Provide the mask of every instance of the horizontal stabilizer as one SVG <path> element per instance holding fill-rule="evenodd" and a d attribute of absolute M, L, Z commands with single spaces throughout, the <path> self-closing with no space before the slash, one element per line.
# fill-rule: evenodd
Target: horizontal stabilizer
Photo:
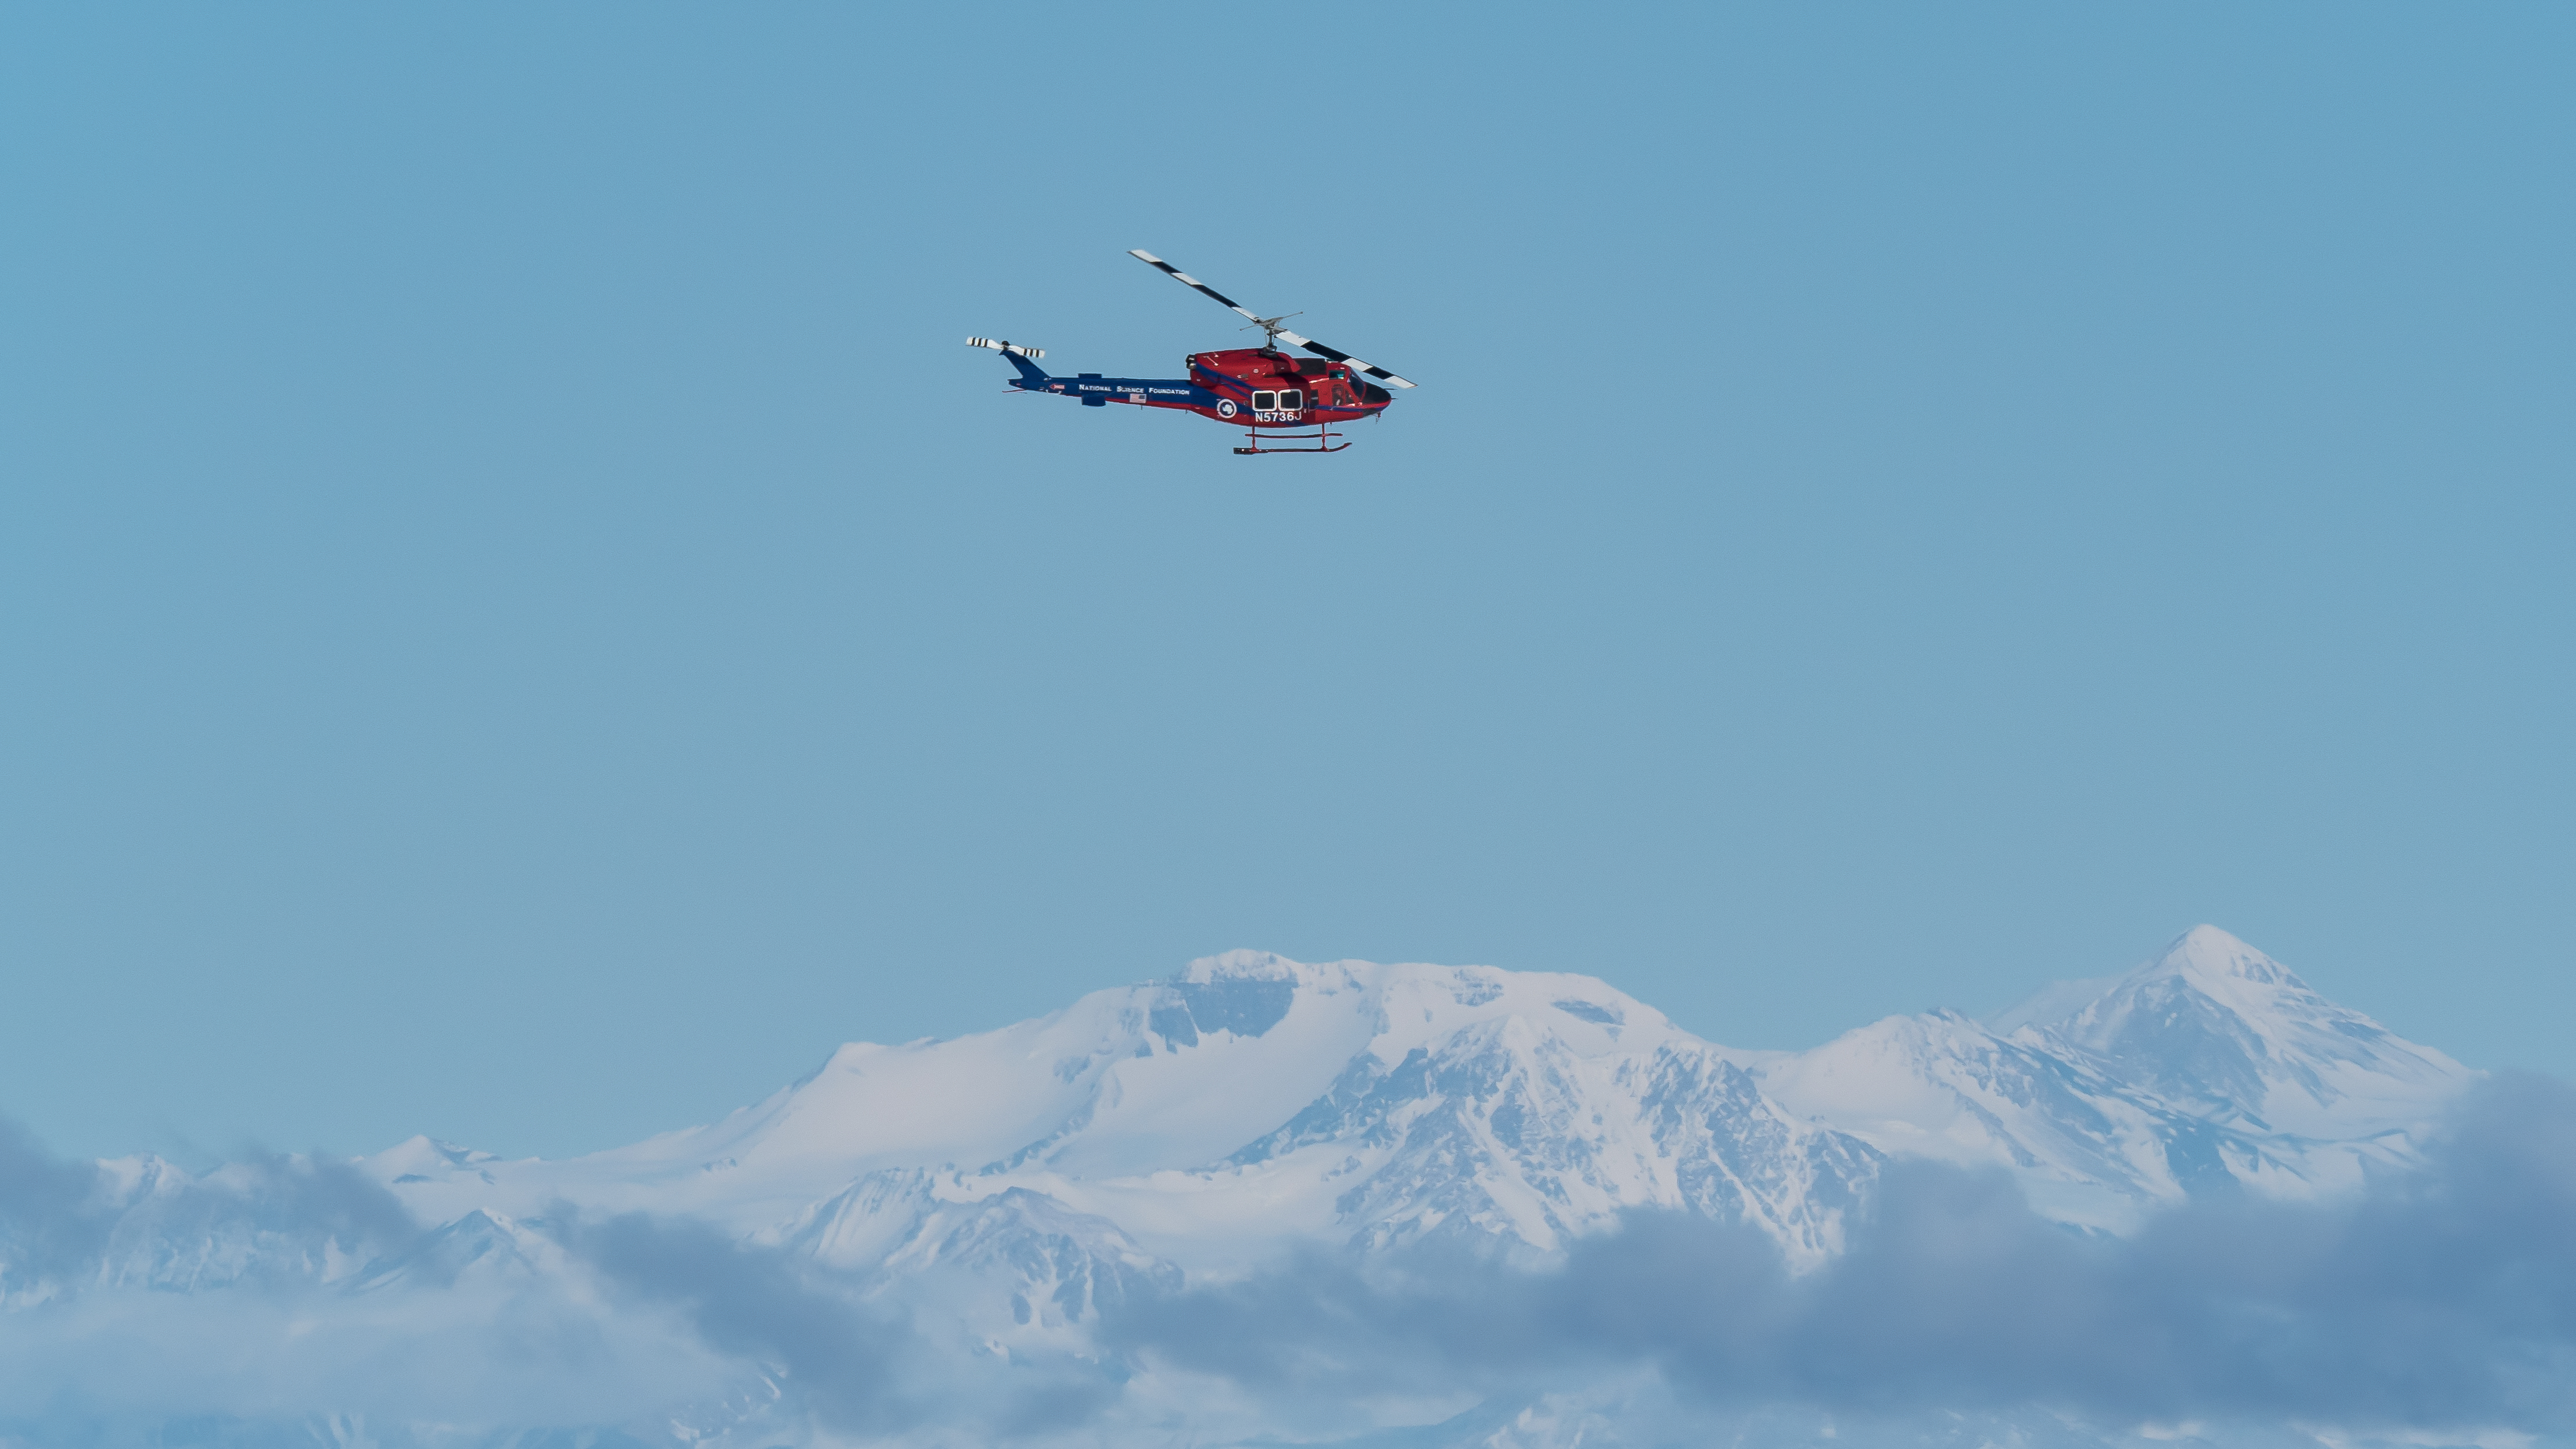
<path fill-rule="evenodd" d="M 969 345 L 1034 359 L 1042 358 L 1045 354 L 1042 349 L 1024 346 L 1001 340 L 978 337 L 971 337 L 966 341 Z"/>

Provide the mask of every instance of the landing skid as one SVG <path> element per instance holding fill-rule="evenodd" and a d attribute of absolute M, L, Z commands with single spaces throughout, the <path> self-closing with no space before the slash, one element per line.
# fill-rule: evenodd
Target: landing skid
<path fill-rule="evenodd" d="M 1239 455 L 1274 453 L 1326 453 L 1345 450 L 1352 445 L 1347 442 L 1335 444 L 1328 440 L 1344 436 L 1319 423 L 1314 433 L 1265 434 L 1257 429 L 1248 430 L 1247 436 L 1254 446 L 1238 446 L 1232 450 Z M 1298 443 L 1311 443 L 1315 446 L 1261 447 L 1265 436 Z"/>

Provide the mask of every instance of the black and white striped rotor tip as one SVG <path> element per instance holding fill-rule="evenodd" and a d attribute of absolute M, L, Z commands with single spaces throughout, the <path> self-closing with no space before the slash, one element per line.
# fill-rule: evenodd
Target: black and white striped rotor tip
<path fill-rule="evenodd" d="M 1164 260 L 1140 249 L 1131 249 L 1129 254 L 1171 276 L 1178 281 L 1204 294 L 1265 329 L 1272 338 L 1285 341 L 1333 361 L 1344 362 L 1370 376 L 1399 387 L 1413 388 L 1416 384 L 1383 368 L 1329 346 L 1315 342 L 1279 326 L 1280 318 L 1263 318 Z"/>
<path fill-rule="evenodd" d="M 1370 376 L 1399 387 L 1412 388 L 1418 385 L 1383 368 L 1331 347 L 1282 329 L 1276 334 L 1279 338 L 1333 361 L 1343 362 Z"/>
<path fill-rule="evenodd" d="M 1023 356 L 1034 360 L 1045 356 L 1043 349 L 1028 347 L 1002 340 L 977 337 L 969 337 L 966 345 Z"/>
<path fill-rule="evenodd" d="M 1266 321 L 1206 284 L 1195 279 L 1171 264 L 1145 251 L 1131 249 L 1129 254 L 1167 274 L 1184 284 L 1204 294 L 1255 323 Z"/>

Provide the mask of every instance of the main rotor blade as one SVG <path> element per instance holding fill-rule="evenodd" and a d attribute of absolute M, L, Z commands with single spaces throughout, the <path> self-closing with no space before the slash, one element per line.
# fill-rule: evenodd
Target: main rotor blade
<path fill-rule="evenodd" d="M 1374 377 L 1399 387 L 1412 388 L 1418 385 L 1378 366 L 1326 345 L 1315 342 L 1283 329 L 1277 334 L 1281 339 L 1331 360 L 1346 363 Z"/>
<path fill-rule="evenodd" d="M 1171 264 L 1145 251 L 1131 249 L 1129 254 L 1164 272 L 1184 284 L 1204 294 L 1255 323 L 1264 323 L 1268 320 L 1260 317 L 1206 284 L 1190 276 Z"/>
<path fill-rule="evenodd" d="M 1275 336 L 1333 361 L 1345 362 L 1376 378 L 1400 387 L 1413 388 L 1416 384 L 1385 369 L 1328 346 L 1314 342 L 1295 333 L 1275 326 L 1276 319 L 1262 318 L 1206 284 L 1190 276 L 1164 260 L 1142 250 L 1131 250 L 1129 254 L 1164 272 L 1186 285 L 1208 296 L 1255 323 L 1272 330 Z"/>

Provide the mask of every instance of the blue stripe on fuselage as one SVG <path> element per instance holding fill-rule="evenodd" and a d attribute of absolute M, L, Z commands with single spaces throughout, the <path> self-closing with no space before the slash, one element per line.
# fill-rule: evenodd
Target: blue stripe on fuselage
<path fill-rule="evenodd" d="M 1073 397 L 1100 397 L 1113 401 L 1125 401 L 1141 394 L 1145 401 L 1188 406 L 1213 406 L 1220 400 L 1218 395 L 1187 380 L 1053 376 L 1043 385 L 1027 390 L 1050 392 Z"/>

